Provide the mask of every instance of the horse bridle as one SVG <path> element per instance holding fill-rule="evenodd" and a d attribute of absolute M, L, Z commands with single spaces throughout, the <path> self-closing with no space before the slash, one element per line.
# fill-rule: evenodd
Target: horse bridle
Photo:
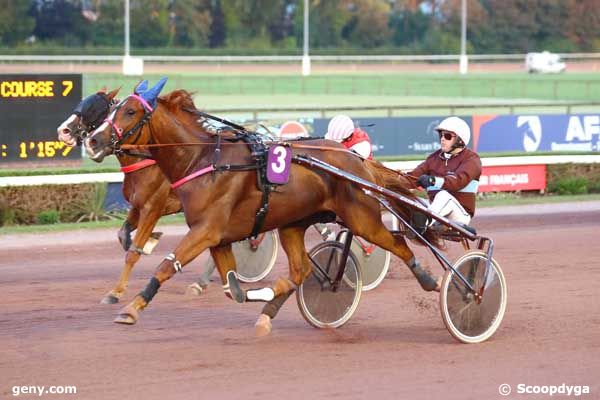
<path fill-rule="evenodd" d="M 85 99 L 81 101 L 73 111 L 73 114 L 79 118 L 79 122 L 75 127 L 75 129 L 72 135 L 77 141 L 79 143 L 84 139 L 92 132 L 98 128 L 106 116 L 110 113 L 110 109 L 118 102 L 115 98 L 108 100 L 106 95 L 96 94 L 90 97 L 103 99 L 104 104 L 98 106 L 92 106 L 90 110 L 86 110 L 86 114 L 83 113 L 83 108 L 86 102 Z M 91 123 L 86 123 L 86 116 L 90 113 L 97 114 L 97 116 Z M 96 104 L 95 100 L 91 100 L 93 105 Z"/>
<path fill-rule="evenodd" d="M 110 145 L 112 148 L 114 153 L 118 154 L 123 152 L 120 146 L 124 140 L 137 133 L 137 135 L 134 141 L 135 142 L 141 132 L 141 128 L 148 122 L 154 111 L 154 110 L 149 103 L 137 94 L 131 94 L 121 101 L 115 108 L 112 113 L 112 117 L 108 117 L 102 122 L 106 122 L 111 128 L 111 141 Z M 126 132 L 114 123 L 114 119 L 119 111 L 127 101 L 129 98 L 133 98 L 137 100 L 141 103 L 144 110 L 144 116 L 130 129 Z"/>

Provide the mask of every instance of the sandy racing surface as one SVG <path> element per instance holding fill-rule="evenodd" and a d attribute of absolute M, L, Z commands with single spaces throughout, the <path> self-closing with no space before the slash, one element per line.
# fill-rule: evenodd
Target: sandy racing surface
<path fill-rule="evenodd" d="M 12 398 L 12 386 L 76 385 L 76 395 L 46 395 L 42 397 L 61 399 L 301 399 L 308 398 L 379 399 L 443 399 L 550 398 L 547 395 L 516 395 L 517 385 L 589 385 L 592 393 L 579 398 L 600 399 L 600 302 L 598 295 L 600 264 L 597 227 L 600 223 L 600 202 L 583 203 L 578 213 L 569 205 L 484 209 L 473 224 L 496 241 L 496 256 L 508 281 L 509 301 L 504 321 L 496 335 L 481 345 L 458 344 L 446 330 L 440 316 L 437 294 L 423 293 L 404 265 L 393 257 L 389 275 L 377 289 L 364 294 L 356 314 L 343 328 L 327 331 L 311 328 L 302 318 L 292 296 L 274 322 L 271 337 L 255 339 L 253 325 L 262 306 L 256 303 L 237 305 L 223 295 L 219 284 L 213 283 L 202 297 L 185 297 L 185 288 L 201 271 L 204 255 L 163 287 L 135 326 L 116 325 L 112 321 L 121 305 L 102 305 L 97 303 L 117 278 L 123 258 L 114 230 L 37 235 L 0 236 L 0 355 L 0 398 Z M 144 287 L 156 265 L 174 246 L 185 229 L 181 227 L 163 227 L 166 234 L 152 256 L 145 257 L 136 267 L 125 302 Z M 266 283 L 286 272 L 286 259 L 282 252 Z M 513 395 L 500 397 L 497 387 L 504 383 L 512 385 Z M 420 259 L 436 271 L 441 269 L 419 248 Z M 307 237 L 309 248 L 318 242 L 312 230 Z M 462 251 L 453 244 L 449 253 L 456 258 Z M 22 395 L 17 398 L 37 398 L 37 395 Z"/>

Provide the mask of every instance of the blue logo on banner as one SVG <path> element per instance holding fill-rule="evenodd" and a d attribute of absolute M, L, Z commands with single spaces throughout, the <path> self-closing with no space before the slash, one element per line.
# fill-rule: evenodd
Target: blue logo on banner
<path fill-rule="evenodd" d="M 545 151 L 578 151 L 587 152 L 600 151 L 600 114 L 581 114 L 579 115 L 555 115 L 499 116 L 483 124 L 480 128 L 477 147 L 477 152 L 524 151 L 528 152 Z"/>

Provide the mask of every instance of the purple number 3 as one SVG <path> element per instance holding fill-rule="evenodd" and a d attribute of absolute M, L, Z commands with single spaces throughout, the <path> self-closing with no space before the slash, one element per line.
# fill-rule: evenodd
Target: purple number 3
<path fill-rule="evenodd" d="M 278 174 L 283 173 L 286 167 L 286 162 L 287 150 L 282 146 L 277 146 L 273 151 L 273 153 L 277 156 L 276 161 L 271 163 L 271 167 L 274 172 Z"/>

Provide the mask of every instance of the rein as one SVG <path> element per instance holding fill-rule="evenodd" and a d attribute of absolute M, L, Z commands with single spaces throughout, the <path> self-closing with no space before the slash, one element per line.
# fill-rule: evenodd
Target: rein
<path fill-rule="evenodd" d="M 121 172 L 125 173 L 125 174 L 140 170 L 145 168 L 156 164 L 156 161 L 152 159 L 144 159 L 144 160 L 137 162 L 133 164 L 121 167 Z"/>
<path fill-rule="evenodd" d="M 291 142 L 281 141 L 268 141 L 264 144 L 276 144 L 294 148 L 308 149 L 312 149 L 326 151 L 333 151 L 349 153 L 364 160 L 365 158 L 352 151 L 335 147 L 327 146 L 323 146 L 309 145 Z M 207 145 L 216 144 L 213 142 L 185 142 L 182 143 L 145 144 L 140 145 L 130 144 L 124 144 L 120 146 L 124 150 L 135 150 L 151 148 L 187 146 Z M 383 166 L 387 170 L 391 172 L 408 178 L 415 181 L 419 178 L 412 175 Z M 247 146 L 247 144 L 243 142 L 226 142 L 220 144 L 225 145 L 242 145 Z"/>

